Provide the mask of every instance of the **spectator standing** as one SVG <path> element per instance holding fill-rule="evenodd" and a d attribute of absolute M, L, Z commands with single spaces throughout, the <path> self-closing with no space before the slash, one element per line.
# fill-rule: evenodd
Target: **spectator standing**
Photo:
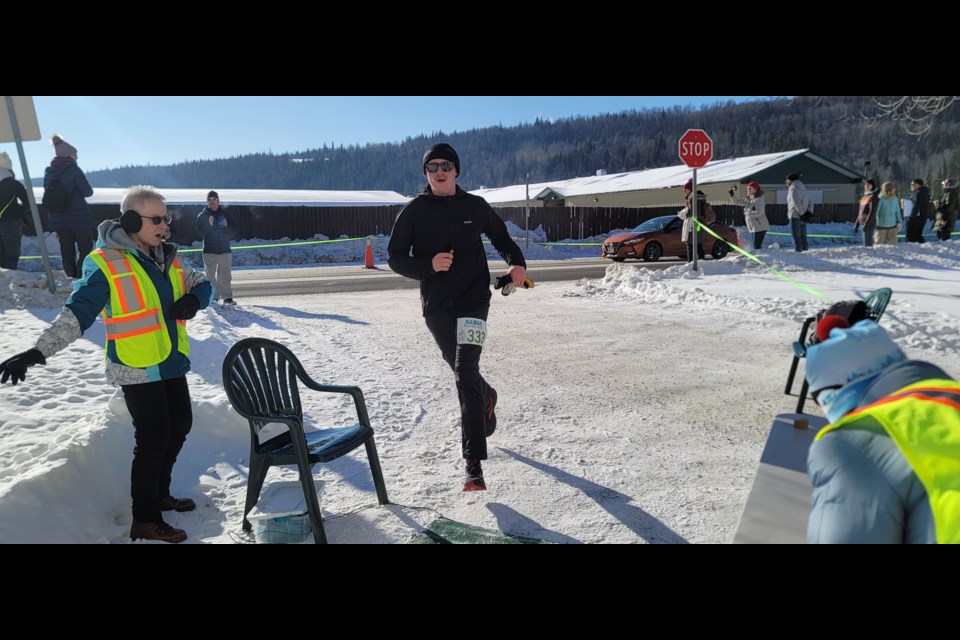
<path fill-rule="evenodd" d="M 716 216 L 706 199 L 706 194 L 698 189 L 696 198 L 697 206 L 697 220 L 700 225 L 699 229 L 695 230 L 692 219 L 693 212 L 692 205 L 692 179 L 683 185 L 683 190 L 686 206 L 678 212 L 678 217 L 684 220 L 682 231 L 682 236 L 687 247 L 687 262 L 693 262 L 693 244 L 695 240 L 698 259 L 704 259 L 705 255 L 704 246 L 709 234 L 703 228 L 715 222 Z"/>
<path fill-rule="evenodd" d="M 747 198 L 736 198 L 736 186 L 732 187 L 729 192 L 732 203 L 744 207 L 744 216 L 747 229 L 753 236 L 753 247 L 755 252 L 761 250 L 764 238 L 769 228 L 769 223 L 765 213 L 765 199 L 764 194 L 758 182 L 752 181 L 747 184 Z"/>
<path fill-rule="evenodd" d="M 16 180 L 12 168 L 12 161 L 6 152 L 0 152 L 0 268 L 9 269 L 17 269 L 21 251 L 22 227 L 32 227 L 32 219 L 25 188 L 22 183 Z"/>
<path fill-rule="evenodd" d="M 877 181 L 873 179 L 867 179 L 864 184 L 864 193 L 861 197 L 857 223 L 862 229 L 863 237 L 863 246 L 873 246 L 875 238 L 875 232 L 877 224 L 876 214 L 879 206 L 879 190 Z"/>
<path fill-rule="evenodd" d="M 207 277 L 214 286 L 214 295 L 216 300 L 223 300 L 223 304 L 228 305 L 234 304 L 232 289 L 232 253 L 230 245 L 231 236 L 239 233 L 239 228 L 232 216 L 220 202 L 218 192 L 212 190 L 207 193 L 207 204 L 197 216 L 197 230 L 203 241 L 202 257 Z"/>
<path fill-rule="evenodd" d="M 900 209 L 900 204 L 896 196 L 896 189 L 893 182 L 884 182 L 878 200 L 878 205 L 876 218 L 875 243 L 879 245 L 884 244 L 898 244 L 897 232 L 902 228 L 903 219 Z"/>
<path fill-rule="evenodd" d="M 924 181 L 920 178 L 915 178 L 910 184 L 911 194 L 910 199 L 912 203 L 910 214 L 906 222 L 906 242 L 924 243 L 923 230 L 928 218 L 932 217 L 932 207 L 929 187 L 925 186 Z"/>
<path fill-rule="evenodd" d="M 44 179 L 44 188 L 49 188 L 52 180 L 59 180 L 68 194 L 68 204 L 65 210 L 58 212 L 48 211 L 50 230 L 57 233 L 60 246 L 63 269 L 66 276 L 72 278 L 79 278 L 81 274 L 80 265 L 93 248 L 93 217 L 85 198 L 93 195 L 93 190 L 83 172 L 77 164 L 78 150 L 57 134 L 50 139 L 55 149 L 55 155 L 46 169 Z"/>
<path fill-rule="evenodd" d="M 812 211 L 812 202 L 804 184 L 800 179 L 802 174 L 792 173 L 786 177 L 785 183 L 788 187 L 787 200 L 787 212 L 790 223 L 796 251 L 800 252 L 809 250 L 806 226 L 803 216 L 807 211 Z"/>
<path fill-rule="evenodd" d="M 958 200 L 958 182 L 956 178 L 949 178 L 942 182 L 943 193 L 940 200 L 934 202 L 934 206 L 936 213 L 936 220 L 934 226 L 938 240 L 949 240 L 956 226 L 959 205 Z"/>

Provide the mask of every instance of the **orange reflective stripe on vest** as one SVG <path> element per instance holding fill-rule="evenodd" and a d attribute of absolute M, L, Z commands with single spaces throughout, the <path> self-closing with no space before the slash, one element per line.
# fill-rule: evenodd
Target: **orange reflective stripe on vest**
<path fill-rule="evenodd" d="M 158 292 L 140 262 L 122 250 L 102 248 L 96 250 L 90 254 L 106 277 L 110 286 L 110 304 L 105 307 L 103 313 L 108 344 L 113 340 L 118 359 L 127 366 L 142 368 L 158 364 L 169 357 L 172 347 Z M 175 259 L 169 271 L 174 300 L 183 296 L 185 291 L 185 280 L 179 261 Z M 177 350 L 185 355 L 189 354 L 189 343 L 184 322 L 177 321 Z"/>
<path fill-rule="evenodd" d="M 834 430 L 864 419 L 872 419 L 880 424 L 897 445 L 927 491 L 939 543 L 960 543 L 960 383 L 946 379 L 928 379 L 906 386 L 874 403 L 848 414 L 836 422 L 820 430 L 815 439 L 819 439 Z"/>

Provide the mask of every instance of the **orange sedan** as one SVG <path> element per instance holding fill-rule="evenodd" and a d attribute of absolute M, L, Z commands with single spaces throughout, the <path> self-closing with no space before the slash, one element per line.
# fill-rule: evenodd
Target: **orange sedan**
<path fill-rule="evenodd" d="M 630 259 L 641 259 L 645 261 L 656 261 L 663 257 L 678 257 L 686 260 L 686 246 L 681 237 L 683 220 L 676 216 L 661 216 L 646 221 L 629 232 L 614 234 L 605 240 L 602 247 L 602 256 L 620 262 Z M 704 244 L 704 252 L 716 259 L 722 259 L 730 250 L 730 246 L 737 244 L 737 231 L 728 226 L 715 222 L 708 227 L 725 240 L 718 240 L 710 234 Z"/>

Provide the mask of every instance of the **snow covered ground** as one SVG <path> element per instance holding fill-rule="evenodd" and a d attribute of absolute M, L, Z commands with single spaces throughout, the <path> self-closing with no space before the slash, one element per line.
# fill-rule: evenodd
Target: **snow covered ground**
<path fill-rule="evenodd" d="M 565 543 L 726 543 L 732 539 L 773 416 L 793 409 L 797 398 L 782 394 L 792 350 L 802 320 L 827 304 L 739 255 L 703 263 L 703 275 L 694 279 L 685 264 L 654 272 L 631 264 L 610 265 L 605 279 L 543 284 L 507 297 L 494 294 L 482 372 L 499 391 L 498 426 L 484 467 L 489 491 L 462 494 L 458 410 L 452 377 L 423 323 L 416 290 L 250 299 L 234 310 L 207 309 L 190 322 L 194 425 L 174 472 L 174 494 L 193 497 L 200 507 L 191 514 L 168 514 L 168 521 L 189 532 L 188 544 L 250 542 L 239 529 L 246 484 L 249 430 L 227 403 L 219 373 L 225 351 L 240 338 L 261 335 L 289 346 L 317 381 L 360 385 L 366 396 L 392 506 L 378 507 L 363 449 L 318 470 L 327 484 L 321 502 L 331 543 L 401 543 L 439 516 L 515 534 Z M 26 383 L 0 390 L 0 542 L 126 543 L 130 522 L 129 479 L 133 435 L 121 393 L 105 383 L 102 370 L 103 327 L 99 322 L 70 348 L 29 371 Z M 960 377 L 960 242 L 870 248 L 821 245 L 802 255 L 789 250 L 789 238 L 778 238 L 760 257 L 793 279 L 823 293 L 830 301 L 862 297 L 885 285 L 895 293 L 881 323 L 910 356 L 932 361 Z M 42 273 L 0 271 L 0 360 L 32 346 L 42 327 L 56 315 L 69 290 L 61 272 L 61 292 L 49 294 Z M 321 426 L 348 422 L 349 405 L 305 392 L 306 413 Z M 282 258 L 264 249 L 248 252 L 252 261 L 298 263 L 292 247 Z M 295 471 L 272 470 L 267 482 L 296 479 Z M 568 256 L 558 250 L 531 249 L 532 258 Z M 809 230 L 850 235 L 849 224 Z"/>

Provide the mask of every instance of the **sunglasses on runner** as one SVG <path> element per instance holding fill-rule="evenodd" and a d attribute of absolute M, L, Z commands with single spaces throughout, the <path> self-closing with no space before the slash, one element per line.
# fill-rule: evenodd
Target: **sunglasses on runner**
<path fill-rule="evenodd" d="M 425 167 L 428 173 L 436 173 L 440 169 L 446 172 L 450 172 L 455 168 L 455 164 L 448 161 L 444 161 L 440 163 L 427 163 Z"/>

